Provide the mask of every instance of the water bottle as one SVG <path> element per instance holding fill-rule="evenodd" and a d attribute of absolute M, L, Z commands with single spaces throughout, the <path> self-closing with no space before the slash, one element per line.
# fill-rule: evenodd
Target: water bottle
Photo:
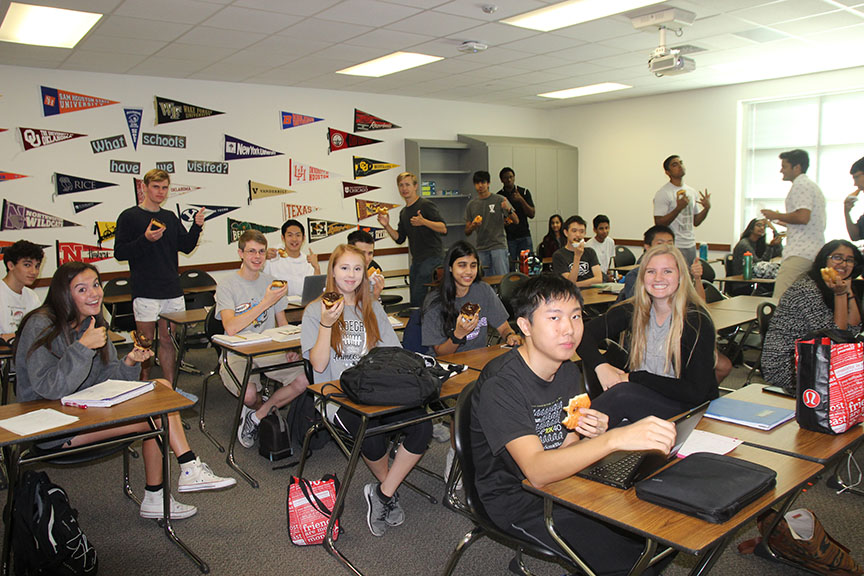
<path fill-rule="evenodd" d="M 708 260 L 708 245 L 704 243 L 703 243 L 699 245 L 699 258 L 706 261 Z"/>
<path fill-rule="evenodd" d="M 743 254 L 743 280 L 751 280 L 752 276 L 752 263 L 753 255 L 748 251 Z"/>

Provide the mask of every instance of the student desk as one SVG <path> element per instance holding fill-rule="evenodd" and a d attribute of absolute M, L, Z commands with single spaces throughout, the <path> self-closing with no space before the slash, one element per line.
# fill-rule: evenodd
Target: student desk
<path fill-rule="evenodd" d="M 586 288 L 584 289 L 580 289 L 584 302 L 585 307 L 601 305 L 614 303 L 617 299 L 619 295 L 608 292 L 603 292 L 597 288 Z"/>
<path fill-rule="evenodd" d="M 728 298 L 711 303 L 709 307 L 716 310 L 722 310 L 745 311 L 745 312 L 756 311 L 761 304 L 768 302 L 777 305 L 778 299 L 768 296 L 762 296 L 742 295 Z"/>
<path fill-rule="evenodd" d="M 176 389 L 180 370 L 184 360 L 186 351 L 186 341 L 189 325 L 200 323 L 205 321 L 208 313 L 207 309 L 201 308 L 197 309 L 166 313 L 160 313 L 159 317 L 169 322 L 169 331 L 173 341 L 177 349 L 177 355 L 172 382 L 173 385 Z"/>
<path fill-rule="evenodd" d="M 739 282 L 743 283 L 766 284 L 772 284 L 776 283 L 776 279 L 772 278 L 760 278 L 752 277 L 748 280 L 743 279 L 743 274 L 738 275 L 734 275 L 723 277 L 715 278 L 715 281 L 720 282 Z"/>
<path fill-rule="evenodd" d="M 59 400 L 41 400 L 23 403 L 17 403 L 0 407 L 0 419 L 6 419 L 40 409 L 51 408 L 70 415 L 77 416 L 79 420 L 71 424 L 26 436 L 19 436 L 0 427 L 0 445 L 9 468 L 9 487 L 7 491 L 7 506 L 4 513 L 4 544 L 2 574 L 8 573 L 10 552 L 9 543 L 12 506 L 19 466 L 52 458 L 58 454 L 29 457 L 19 461 L 22 446 L 57 437 L 73 435 L 96 429 L 136 422 L 186 409 L 193 405 L 191 401 L 165 386 L 157 385 L 153 391 L 109 408 L 96 408 L 84 409 L 62 406 Z M 163 450 L 162 469 L 165 480 L 163 494 L 165 519 L 164 528 L 166 536 L 194 561 L 202 573 L 209 573 L 209 566 L 186 545 L 176 534 L 169 516 L 171 492 L 170 487 L 170 450 Z M 95 445 L 110 445 L 132 440 L 154 438 L 160 435 L 163 446 L 169 446 L 169 418 L 161 418 L 161 427 L 147 432 L 106 440 Z M 64 453 L 84 452 L 79 449 L 68 449 Z"/>
<path fill-rule="evenodd" d="M 121 303 L 131 302 L 133 299 L 130 293 L 121 294 L 103 297 L 103 305 L 111 305 Z M 184 295 L 209 292 L 215 292 L 217 286 L 214 284 L 212 285 L 189 287 L 183 289 Z"/>
<path fill-rule="evenodd" d="M 342 392 L 338 381 L 310 385 L 307 390 L 315 396 L 316 405 L 320 413 L 325 414 L 325 402 L 332 402 L 359 415 L 362 420 L 350 450 L 345 446 L 337 432 L 331 430 L 331 434 L 348 458 L 346 468 L 341 477 L 341 483 L 329 522 L 323 544 L 326 550 L 354 574 L 362 576 L 361 572 L 336 548 L 333 538 L 333 528 L 341 515 L 352 478 L 361 455 L 363 441 L 368 436 L 392 432 L 411 425 L 441 417 L 452 413 L 454 408 L 441 404 L 440 408 L 430 410 L 426 415 L 386 425 L 369 427 L 369 420 L 406 410 L 403 406 L 374 406 L 355 403 L 346 398 L 326 398 L 327 394 Z M 465 386 L 477 378 L 477 373 L 471 370 L 467 370 L 444 382 L 439 399 L 457 398 Z M 305 439 L 296 476 L 302 477 L 310 435 L 316 428 L 311 428 Z M 332 429 L 333 425 L 324 416 L 321 423 L 325 428 Z M 366 534 L 360 537 L 371 537 Z"/>
<path fill-rule="evenodd" d="M 535 488 L 525 479 L 522 486 L 529 491 L 543 497 L 547 529 L 567 554 L 579 565 L 578 556 L 560 537 L 555 530 L 552 512 L 555 504 L 566 506 L 588 516 L 621 528 L 646 539 L 643 555 L 630 572 L 630 576 L 641 574 L 655 553 L 658 543 L 702 558 L 689 574 L 706 574 L 717 560 L 739 527 L 752 520 L 764 510 L 782 500 L 780 518 L 786 512 L 798 494 L 799 488 L 824 468 L 821 464 L 753 447 L 741 445 L 729 455 L 769 467 L 777 471 L 777 484 L 773 489 L 743 509 L 726 523 L 715 524 L 640 500 L 636 496 L 635 489 L 622 490 L 574 475 L 541 488 Z"/>
<path fill-rule="evenodd" d="M 510 347 L 499 345 L 494 345 L 488 347 L 462 352 L 458 352 L 437 357 L 442 362 L 467 365 L 470 370 L 482 371 L 488 362 L 510 351 Z M 570 361 L 578 363 L 582 360 L 575 351 Z"/>

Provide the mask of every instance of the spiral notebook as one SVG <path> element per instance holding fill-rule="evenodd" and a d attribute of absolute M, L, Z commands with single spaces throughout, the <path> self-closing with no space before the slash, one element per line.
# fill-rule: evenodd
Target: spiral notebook
<path fill-rule="evenodd" d="M 107 380 L 103 382 L 61 398 L 61 403 L 66 406 L 71 406 L 84 408 L 95 407 L 109 407 L 132 399 L 154 389 L 154 381 L 139 381 Z"/>

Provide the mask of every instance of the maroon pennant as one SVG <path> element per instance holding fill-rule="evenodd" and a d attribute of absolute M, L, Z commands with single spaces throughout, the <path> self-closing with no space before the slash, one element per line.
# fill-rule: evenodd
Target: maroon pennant
<path fill-rule="evenodd" d="M 343 198 L 348 198 L 381 188 L 376 186 L 362 185 L 350 182 L 342 181 L 343 189 Z"/>
<path fill-rule="evenodd" d="M 399 128 L 401 127 L 391 122 L 359 110 L 355 108 L 354 131 L 357 132 L 379 130 Z"/>
<path fill-rule="evenodd" d="M 372 144 L 381 142 L 381 141 L 357 135 L 331 128 L 328 128 L 328 138 L 329 146 L 328 153 L 333 151 L 340 150 Z"/>

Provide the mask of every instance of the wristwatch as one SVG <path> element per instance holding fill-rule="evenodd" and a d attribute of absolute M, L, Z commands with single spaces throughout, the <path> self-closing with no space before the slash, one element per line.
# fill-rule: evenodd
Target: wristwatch
<path fill-rule="evenodd" d="M 460 339 L 455 337 L 455 330 L 453 333 L 452 331 L 449 337 L 450 341 L 457 345 L 462 345 L 466 344 L 467 340 L 467 336 Z"/>

